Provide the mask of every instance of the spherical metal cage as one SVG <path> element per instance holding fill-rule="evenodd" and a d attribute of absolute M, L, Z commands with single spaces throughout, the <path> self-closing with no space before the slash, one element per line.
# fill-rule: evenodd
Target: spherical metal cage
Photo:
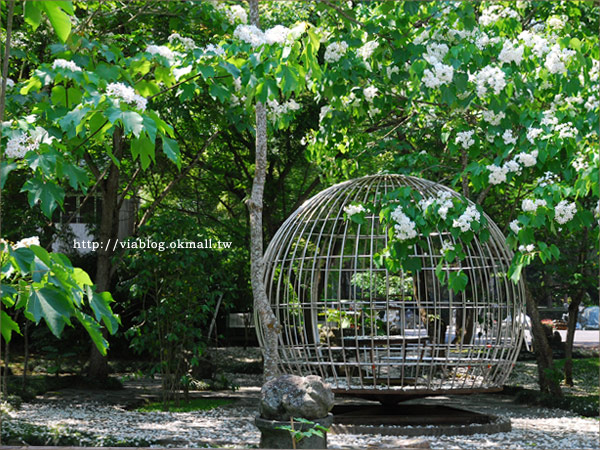
<path fill-rule="evenodd" d="M 506 277 L 512 255 L 499 228 L 487 216 L 490 238 L 484 243 L 476 237 L 469 244 L 456 239 L 446 230 L 438 230 L 427 237 L 428 248 L 415 247 L 413 256 L 420 259 L 422 267 L 420 271 L 392 273 L 376 264 L 374 257 L 388 246 L 388 233 L 376 214 L 366 214 L 366 225 L 344 219 L 344 207 L 354 203 L 381 205 L 386 195 L 398 188 L 409 186 L 428 198 L 445 191 L 454 196 L 459 195 L 447 187 L 419 178 L 400 175 L 380 174 L 347 181 L 328 188 L 307 201 L 286 220 L 271 241 L 265 255 L 265 287 L 273 309 L 282 327 L 278 347 L 282 372 L 303 375 L 316 374 L 327 380 L 337 392 L 351 393 L 379 399 L 388 398 L 402 399 L 445 393 L 468 393 L 500 390 L 516 359 L 523 337 L 521 319 L 524 313 L 524 291 L 522 283 L 515 284 Z M 442 258 L 442 242 L 461 243 L 467 258 L 455 264 L 442 263 L 444 271 L 461 270 L 468 275 L 468 287 L 458 294 L 439 282 L 435 270 Z M 259 342 L 264 342 L 261 324 L 256 320 Z"/>

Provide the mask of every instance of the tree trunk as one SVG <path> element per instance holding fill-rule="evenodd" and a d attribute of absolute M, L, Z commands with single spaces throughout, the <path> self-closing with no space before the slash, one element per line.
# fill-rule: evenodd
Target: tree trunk
<path fill-rule="evenodd" d="M 538 367 L 538 381 L 541 392 L 548 393 L 562 398 L 562 393 L 558 379 L 551 375 L 555 369 L 551 349 L 542 326 L 538 310 L 538 305 L 529 288 L 525 277 L 525 273 L 523 273 L 526 291 L 526 307 L 527 313 L 531 319 L 533 339 L 534 351 Z"/>
<path fill-rule="evenodd" d="M 579 293 L 571 301 L 568 308 L 568 321 L 567 334 L 565 346 L 565 359 L 564 372 L 565 382 L 569 387 L 574 385 L 572 369 L 573 369 L 572 360 L 572 354 L 574 337 L 578 315 L 579 306 L 583 297 L 583 290 L 581 290 L 581 294 Z"/>
<path fill-rule="evenodd" d="M 267 380 L 276 376 L 278 372 L 278 352 L 277 348 L 278 342 L 279 324 L 271 308 L 264 285 L 263 232 L 262 218 L 264 189 L 267 163 L 267 122 L 265 105 L 261 102 L 257 102 L 255 107 L 256 115 L 255 168 L 251 196 L 247 204 L 250 216 L 251 258 L 251 279 L 254 302 L 254 307 L 258 314 L 263 329 L 264 343 L 263 353 L 264 361 L 264 376 Z M 251 24 L 260 29 L 258 0 L 249 0 Z"/>
<path fill-rule="evenodd" d="M 101 181 L 103 197 L 102 211 L 99 236 L 100 246 L 97 252 L 97 264 L 95 282 L 97 292 L 109 291 L 110 287 L 112 265 L 111 260 L 113 254 L 118 233 L 118 197 L 120 169 L 111 160 L 111 166 L 106 180 Z M 104 380 L 109 376 L 108 359 L 100 353 L 93 343 L 91 348 L 88 373 L 88 377 L 97 380 Z M 116 127 L 113 134 L 113 153 L 117 158 L 121 157 L 123 142 L 123 131 L 122 127 Z M 102 331 L 106 338 L 106 329 Z"/>

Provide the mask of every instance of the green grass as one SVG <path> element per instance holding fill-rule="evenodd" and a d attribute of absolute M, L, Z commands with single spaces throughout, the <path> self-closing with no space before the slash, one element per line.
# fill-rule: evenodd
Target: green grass
<path fill-rule="evenodd" d="M 215 398 L 194 398 L 188 402 L 180 401 L 178 406 L 174 401 L 169 401 L 165 409 L 163 402 L 152 402 L 137 409 L 137 411 L 142 412 L 167 411 L 174 412 L 206 411 L 231 404 L 234 400 Z"/>

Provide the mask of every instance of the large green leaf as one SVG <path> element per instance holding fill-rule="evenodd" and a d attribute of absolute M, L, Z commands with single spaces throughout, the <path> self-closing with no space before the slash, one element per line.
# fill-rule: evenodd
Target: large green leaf
<path fill-rule="evenodd" d="M 0 189 L 2 189 L 3 188 L 9 173 L 17 167 L 17 164 L 13 162 L 14 163 L 7 163 L 3 161 L 0 165 Z"/>
<path fill-rule="evenodd" d="M 176 163 L 179 168 L 181 165 L 181 159 L 179 147 L 176 141 L 165 136 L 162 137 L 163 147 L 163 151 L 170 160 Z"/>
<path fill-rule="evenodd" d="M 78 320 L 84 327 L 101 354 L 106 355 L 108 347 L 108 342 L 104 338 L 102 334 L 101 329 L 97 322 L 94 321 L 92 317 L 76 309 L 74 315 Z"/>
<path fill-rule="evenodd" d="M 141 132 L 143 129 L 143 119 L 141 115 L 134 111 L 122 111 L 113 107 L 112 109 L 107 110 L 107 116 L 110 122 L 114 124 L 118 119 L 122 122 L 126 134 L 133 133 L 134 137 L 139 137 Z"/>
<path fill-rule="evenodd" d="M 99 293 L 95 292 L 94 293 L 91 288 L 88 291 L 88 297 L 90 305 L 98 322 L 102 321 L 110 333 L 113 334 L 117 331 L 119 322 L 118 319 L 111 310 L 109 303 L 113 301 L 111 294 L 108 292 L 103 292 Z"/>
<path fill-rule="evenodd" d="M 24 192 L 28 192 L 28 199 L 31 207 L 40 202 L 42 211 L 46 216 L 50 218 L 53 212 L 58 205 L 63 203 L 65 193 L 63 188 L 51 182 L 44 182 L 38 178 L 28 179 L 20 191 Z"/>
<path fill-rule="evenodd" d="M 142 169 L 145 170 L 147 169 L 152 161 L 155 160 L 155 146 L 154 142 L 150 139 L 146 133 L 142 133 L 139 137 L 131 141 L 131 150 L 134 161 L 139 155 L 142 165 Z"/>
<path fill-rule="evenodd" d="M 0 316 L 1 322 L 0 324 L 2 337 L 4 338 L 5 342 L 10 342 L 13 330 L 19 334 L 21 334 L 18 324 L 4 311 L 2 311 Z"/>
<path fill-rule="evenodd" d="M 71 304 L 64 294 L 57 289 L 46 287 L 39 289 L 31 288 L 29 299 L 26 308 L 26 315 L 37 323 L 43 318 L 51 331 L 56 337 L 60 337 L 66 323 L 70 324 L 70 317 L 75 311 Z"/>
<path fill-rule="evenodd" d="M 57 35 L 62 42 L 66 42 L 71 32 L 71 21 L 69 15 L 74 13 L 72 1 L 60 1 L 56 0 L 52 1 L 44 0 L 33 2 L 43 11 L 47 14 L 49 20 Z"/>

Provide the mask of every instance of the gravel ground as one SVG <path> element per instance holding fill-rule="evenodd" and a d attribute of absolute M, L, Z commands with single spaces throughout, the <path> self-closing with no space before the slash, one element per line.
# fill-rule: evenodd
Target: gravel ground
<path fill-rule="evenodd" d="M 123 398 L 122 405 L 115 401 L 117 390 L 110 398 L 91 391 L 64 390 L 58 393 L 50 393 L 35 402 L 23 404 L 21 409 L 9 413 L 10 419 L 5 418 L 3 426 L 18 428 L 28 423 L 83 432 L 131 441 L 136 439 L 154 441 L 157 446 L 180 447 L 258 447 L 259 432 L 253 424 L 261 377 L 256 374 L 226 374 L 241 388 L 237 393 L 223 392 L 202 395 L 232 396 L 240 399 L 233 404 L 212 410 L 182 413 L 162 412 L 139 412 L 126 409 L 125 405 L 131 404 L 131 398 Z M 580 417 L 568 411 L 515 404 L 511 397 L 499 395 L 475 395 L 430 398 L 412 401 L 416 403 L 441 403 L 445 405 L 465 408 L 511 418 L 512 432 L 463 436 L 424 436 L 408 438 L 373 434 L 365 435 L 329 435 L 329 448 L 400 448 L 412 442 L 436 449 L 520 449 L 533 448 L 558 449 L 600 449 L 600 423 L 598 419 Z M 214 361 L 223 369 L 256 360 L 258 353 L 253 349 L 234 349 L 226 353 L 214 354 Z M 142 391 L 157 394 L 158 381 L 131 380 L 124 383 L 129 390 L 121 391 L 121 397 L 144 396 L 133 392 Z M 521 385 L 529 382 L 523 371 L 514 382 Z M 84 437 L 80 444 L 87 444 Z"/>
<path fill-rule="evenodd" d="M 53 402 L 40 402 L 24 404 L 21 409 L 10 413 L 11 420 L 5 421 L 3 426 L 18 426 L 24 422 L 53 427 L 63 427 L 73 431 L 84 431 L 99 435 L 109 435 L 118 439 L 132 439 L 137 438 L 151 440 L 162 446 L 188 446 L 192 447 L 213 446 L 240 447 L 258 446 L 259 433 L 252 423 L 257 408 L 246 406 L 224 406 L 211 411 L 182 413 L 158 412 L 143 413 L 127 410 L 119 406 L 86 401 L 78 402 L 60 400 Z M 399 447 L 407 441 L 428 441 L 431 448 L 466 449 L 487 448 L 494 449 L 498 448 L 599 449 L 599 420 L 582 418 L 561 410 L 529 407 L 515 404 L 506 396 L 482 395 L 473 397 L 441 398 L 428 399 L 427 403 L 439 401 L 456 406 L 462 406 L 497 415 L 510 416 L 512 423 L 512 432 L 485 435 L 400 438 L 392 436 L 370 435 L 329 435 L 329 448 Z"/>

